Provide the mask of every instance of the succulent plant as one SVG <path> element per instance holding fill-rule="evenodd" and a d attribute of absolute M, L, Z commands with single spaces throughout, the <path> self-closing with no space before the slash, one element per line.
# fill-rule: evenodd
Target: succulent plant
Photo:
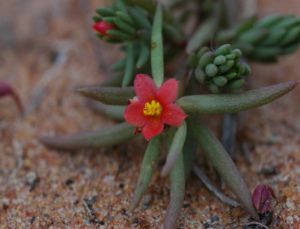
<path fill-rule="evenodd" d="M 258 20 L 254 17 L 242 23 L 236 27 L 228 30 L 222 31 L 218 34 L 217 41 L 222 43 L 225 42 L 229 42 L 233 44 L 233 46 L 239 48 L 243 51 L 244 55 L 253 60 L 267 62 L 272 62 L 277 60 L 279 56 L 294 52 L 300 46 L 300 19 L 293 15 L 280 15 L 274 14 Z"/>
<path fill-rule="evenodd" d="M 245 77 L 250 74 L 251 70 L 249 65 L 245 63 L 241 62 L 242 52 L 238 49 L 233 49 L 230 44 L 224 44 L 216 49 L 215 51 L 211 51 L 206 47 L 204 47 L 190 57 L 191 65 L 194 68 L 193 75 L 197 80 L 199 82 L 204 84 L 208 86 L 212 93 L 217 93 L 242 88 L 245 84 L 246 80 Z"/>
<path fill-rule="evenodd" d="M 109 79 L 100 86 L 90 86 L 78 88 L 79 93 L 89 98 L 99 102 L 98 110 L 103 114 L 119 122 L 111 127 L 92 132 L 56 137 L 44 137 L 40 140 L 48 147 L 66 150 L 76 150 L 84 148 L 93 148 L 104 147 L 123 143 L 133 138 L 140 133 L 145 137 L 147 145 L 132 203 L 131 210 L 135 209 L 149 186 L 153 174 L 159 169 L 157 162 L 162 155 L 163 143 L 167 145 L 168 151 L 161 173 L 162 176 L 170 176 L 170 200 L 165 219 L 164 228 L 168 229 L 175 228 L 184 198 L 186 179 L 192 170 L 200 177 L 205 177 L 204 184 L 217 195 L 219 199 L 234 206 L 242 206 L 254 219 L 259 220 L 255 200 L 253 205 L 251 194 L 246 184 L 233 161 L 215 135 L 201 118 L 202 114 L 218 114 L 235 113 L 264 105 L 291 91 L 297 85 L 296 81 L 291 81 L 257 89 L 232 93 L 232 89 L 241 88 L 246 82 L 245 78 L 250 72 L 250 68 L 242 58 L 242 52 L 233 45 L 227 44 L 220 45 L 214 52 L 205 47 L 209 38 L 218 31 L 220 16 L 220 5 L 217 1 L 209 9 L 203 23 L 197 28 L 191 38 L 183 37 L 186 49 L 176 43 L 179 39 L 170 38 L 170 34 L 181 34 L 185 25 L 184 21 L 179 21 L 173 16 L 172 5 L 165 9 L 159 4 L 153 1 L 119 0 L 110 7 L 97 10 L 94 28 L 104 41 L 121 43 L 125 49 L 125 58 L 118 64 L 119 76 Z M 200 148 L 219 175 L 236 196 L 237 202 L 216 190 L 214 185 L 195 162 L 197 147 Z M 177 73 L 168 73 L 168 68 L 176 56 L 171 54 L 169 47 L 173 47 L 172 53 L 182 53 L 177 58 L 181 60 Z M 193 78 L 187 76 L 188 71 L 199 81 L 207 85 L 214 94 L 200 94 L 198 84 L 194 84 Z M 144 52 L 143 47 L 147 47 L 148 57 L 140 59 L 140 55 Z M 175 75 L 175 78 L 167 78 L 166 75 Z M 175 25 L 183 25 L 178 29 Z M 182 12 L 187 12 L 183 7 Z"/>

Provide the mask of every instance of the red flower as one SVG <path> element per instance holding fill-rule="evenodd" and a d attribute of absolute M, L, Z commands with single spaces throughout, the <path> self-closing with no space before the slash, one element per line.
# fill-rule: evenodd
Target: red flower
<path fill-rule="evenodd" d="M 137 97 L 131 100 L 131 102 L 128 106 L 125 111 L 125 118 L 127 122 L 142 129 L 142 132 L 144 136 L 148 141 L 155 136 L 161 133 L 164 128 L 164 124 L 174 126 L 178 126 L 182 125 L 183 121 L 187 116 L 181 108 L 174 103 L 178 95 L 178 82 L 173 79 L 167 81 L 158 89 L 156 85 L 152 79 L 148 75 L 142 74 L 138 74 L 135 79 L 134 86 Z"/>
<path fill-rule="evenodd" d="M 115 25 L 107 22 L 105 21 L 101 21 L 94 23 L 92 27 L 93 27 L 93 29 L 101 34 L 101 35 L 105 36 L 109 35 L 107 33 L 107 31 L 111 30 L 115 28 Z"/>

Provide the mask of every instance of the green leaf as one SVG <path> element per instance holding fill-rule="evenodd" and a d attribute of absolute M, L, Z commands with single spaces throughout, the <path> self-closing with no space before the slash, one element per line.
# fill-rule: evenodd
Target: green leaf
<path fill-rule="evenodd" d="M 125 87 L 121 88 L 117 87 L 113 87 L 93 86 L 85 86 L 87 87 L 82 87 L 77 89 L 76 91 L 85 96 L 101 102 L 106 104 L 117 105 L 124 105 L 128 104 L 128 100 L 134 97 L 135 95 L 134 88 L 132 87 Z"/>
<path fill-rule="evenodd" d="M 136 64 L 136 68 L 140 68 L 144 66 L 147 62 L 149 58 L 149 48 L 145 45 L 143 44 L 141 47 L 140 53 Z"/>
<path fill-rule="evenodd" d="M 113 75 L 105 79 L 101 84 L 102 87 L 120 87 L 121 85 L 123 75 L 119 74 L 114 74 L 116 75 Z"/>
<path fill-rule="evenodd" d="M 166 162 L 162 170 L 161 175 L 164 176 L 168 175 L 175 165 L 176 161 L 180 154 L 182 154 L 183 147 L 186 139 L 187 129 L 185 121 L 176 131 L 171 144 L 168 154 Z"/>
<path fill-rule="evenodd" d="M 62 150 L 66 150 L 70 151 L 88 148 L 96 148 L 113 145 L 125 142 L 134 137 L 134 127 L 126 123 L 120 123 L 122 124 L 117 124 L 111 127 L 106 128 L 91 132 L 74 134 L 73 135 L 50 137 L 43 137 L 39 139 L 44 145 L 48 147 Z"/>
<path fill-rule="evenodd" d="M 177 160 L 175 165 L 170 174 L 170 202 L 168 206 L 164 222 L 164 229 L 172 229 L 176 228 L 177 219 L 179 218 L 184 198 L 185 190 L 185 172 L 183 156 L 184 155 L 180 154 Z"/>
<path fill-rule="evenodd" d="M 134 77 L 134 72 L 135 68 L 134 64 L 135 56 L 134 44 L 133 43 L 129 43 L 127 46 L 127 53 L 126 64 L 124 76 L 122 83 L 122 87 L 125 87 L 129 85 Z"/>
<path fill-rule="evenodd" d="M 196 50 L 210 41 L 217 30 L 218 26 L 219 26 L 220 16 L 220 6 L 219 4 L 215 4 L 214 11 L 215 11 L 212 15 L 211 17 L 210 17 L 199 26 L 196 31 L 188 42 L 186 50 L 189 54 Z"/>
<path fill-rule="evenodd" d="M 259 20 L 255 26 L 257 28 L 269 28 L 278 23 L 283 19 L 283 16 L 281 15 L 276 14 L 272 14 L 272 15 L 264 17 L 263 19 Z"/>
<path fill-rule="evenodd" d="M 132 35 L 135 34 L 136 31 L 134 27 L 133 27 L 125 21 L 121 19 L 117 18 L 114 18 L 114 24 L 116 24 L 120 30 L 121 30 L 127 33 Z"/>
<path fill-rule="evenodd" d="M 135 209 L 139 203 L 143 195 L 147 189 L 150 183 L 154 170 L 155 167 L 158 161 L 160 153 L 160 144 L 161 140 L 159 135 L 150 141 L 147 147 L 143 160 L 141 168 L 140 173 L 135 191 L 131 207 L 131 211 Z"/>
<path fill-rule="evenodd" d="M 110 29 L 112 30 L 108 30 L 107 33 L 109 36 L 110 34 L 112 38 L 116 38 L 123 41 L 126 40 L 124 41 L 131 40 L 133 38 L 132 35 L 129 34 L 125 32 L 123 32 L 119 30 L 115 29 Z"/>
<path fill-rule="evenodd" d="M 124 70 L 126 63 L 126 58 L 122 59 L 117 62 L 111 66 L 111 69 L 115 71 L 120 71 Z"/>
<path fill-rule="evenodd" d="M 142 29 L 149 31 L 151 30 L 151 24 L 147 17 L 147 15 L 138 7 L 133 7 L 135 8 L 130 8 L 129 11 L 130 14 L 135 23 Z"/>
<path fill-rule="evenodd" d="M 117 121 L 124 121 L 124 114 L 126 107 L 127 106 L 115 105 L 110 105 L 104 104 L 100 102 L 96 102 L 92 101 L 95 103 L 91 104 L 93 110 L 107 117 Z"/>
<path fill-rule="evenodd" d="M 285 37 L 281 40 L 279 44 L 282 45 L 288 45 L 294 43 L 292 42 L 298 43 L 300 39 L 299 40 L 300 36 L 300 27 L 296 27 L 291 29 L 287 32 L 287 33 Z"/>
<path fill-rule="evenodd" d="M 153 78 L 157 85 L 158 86 L 159 86 L 163 83 L 164 79 L 164 69 L 163 48 L 162 27 L 163 20 L 162 13 L 162 9 L 160 5 L 158 3 L 156 10 L 153 23 L 151 39 L 151 65 Z"/>
<path fill-rule="evenodd" d="M 195 154 L 196 150 L 196 143 L 192 137 L 190 133 L 188 130 L 186 140 L 183 149 L 184 165 L 186 178 L 189 177 L 193 167 L 196 156 Z M 189 127 L 187 128 L 192 128 L 190 127 Z"/>
<path fill-rule="evenodd" d="M 118 9 L 123 12 L 126 13 L 127 12 L 126 7 L 124 0 L 117 0 L 116 3 L 116 5 L 117 9 Z"/>
<path fill-rule="evenodd" d="M 258 89 L 246 91 L 247 92 L 232 94 L 210 95 L 197 95 L 187 96 L 180 98 L 177 102 L 187 113 L 194 114 L 210 114 L 229 113 L 233 113 L 243 111 L 252 108 L 260 106 L 268 103 L 276 99 L 292 90 L 299 83 L 296 81 L 290 81 L 278 84 Z"/>
<path fill-rule="evenodd" d="M 109 8 L 103 7 L 98 9 L 95 11 L 103 17 L 110 17 L 115 15 L 115 13 L 113 9 L 111 8 Z"/>
<path fill-rule="evenodd" d="M 199 120 L 193 119 L 191 121 L 193 125 L 192 132 L 196 140 L 204 151 L 206 157 L 212 164 L 222 178 L 228 186 L 235 194 L 238 198 L 247 211 L 256 219 L 258 219 L 258 216 L 254 208 L 252 203 L 251 194 L 247 187 L 247 186 L 231 158 L 227 153 L 222 145 L 207 126 Z"/>
<path fill-rule="evenodd" d="M 264 61 L 276 61 L 278 55 L 281 53 L 282 49 L 280 47 L 276 47 L 276 46 L 274 47 L 259 47 L 255 50 L 251 56 L 252 57 L 257 60 Z"/>
<path fill-rule="evenodd" d="M 133 20 L 128 14 L 121 11 L 117 11 L 116 14 L 119 19 L 124 21 L 134 26 L 135 24 Z"/>

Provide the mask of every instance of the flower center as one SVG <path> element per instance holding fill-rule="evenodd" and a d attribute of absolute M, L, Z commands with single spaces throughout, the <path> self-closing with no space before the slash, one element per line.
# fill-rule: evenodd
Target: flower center
<path fill-rule="evenodd" d="M 159 102 L 155 100 L 151 100 L 150 102 L 145 103 L 145 105 L 143 111 L 144 115 L 149 116 L 158 116 L 160 115 L 162 111 L 162 107 L 160 103 Z"/>

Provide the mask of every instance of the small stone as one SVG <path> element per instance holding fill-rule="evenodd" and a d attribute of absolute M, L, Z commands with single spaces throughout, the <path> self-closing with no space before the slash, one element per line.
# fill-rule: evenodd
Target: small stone
<path fill-rule="evenodd" d="M 288 216 L 286 219 L 287 224 L 293 224 L 294 221 L 293 216 Z"/>
<path fill-rule="evenodd" d="M 143 199 L 143 208 L 144 210 L 148 208 L 149 208 L 149 207 L 151 203 L 152 199 L 151 195 L 145 195 Z"/>
<path fill-rule="evenodd" d="M 28 172 L 25 179 L 26 179 L 26 184 L 30 186 L 30 191 L 31 191 L 35 188 L 39 181 L 38 175 L 33 171 L 29 171 L 31 172 Z"/>
<path fill-rule="evenodd" d="M 294 202 L 292 200 L 288 199 L 286 203 L 287 208 L 290 210 L 295 210 L 296 207 Z"/>

